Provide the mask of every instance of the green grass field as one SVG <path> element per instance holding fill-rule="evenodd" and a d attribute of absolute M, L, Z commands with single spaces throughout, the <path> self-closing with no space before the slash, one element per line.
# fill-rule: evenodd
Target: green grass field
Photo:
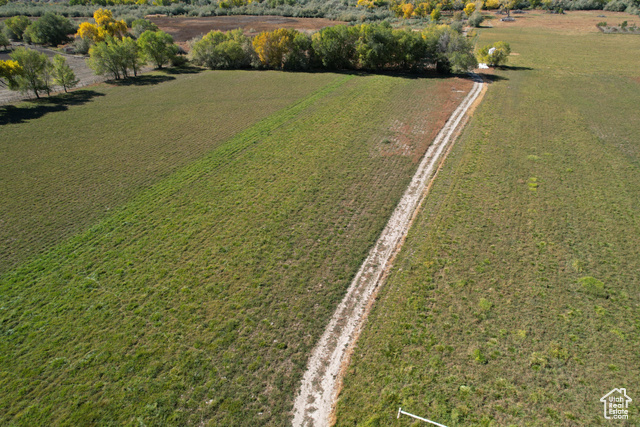
<path fill-rule="evenodd" d="M 0 275 L 0 425 L 285 425 L 309 353 L 366 254 L 399 199 L 429 141 L 471 85 L 468 80 L 263 72 L 204 72 L 145 87 L 93 88 L 99 95 L 86 104 L 1 127 L 4 155 L 2 186 L 11 190 L 4 198 L 15 214 L 14 227 L 21 243 L 4 250 L 17 253 L 4 266 L 26 259 L 47 243 L 52 247 Z M 41 198 L 16 196 L 20 188 L 31 191 L 17 172 L 28 169 L 42 173 Z M 50 215 L 53 221 L 33 226 L 17 214 L 33 210 L 35 215 Z M 99 126 L 95 132 L 83 120 L 93 117 Z M 83 170 L 67 166 L 66 155 Z M 41 156 L 54 159 L 48 168 Z M 44 233 L 43 243 L 32 241 Z"/>
<path fill-rule="evenodd" d="M 103 85 L 77 91 L 53 100 L 44 99 L 39 103 L 0 107 L 0 192 L 3 202 L 0 206 L 0 273 L 85 229 L 144 189 L 207 153 L 238 132 L 284 107 L 293 103 L 336 79 L 332 74 L 292 75 L 270 73 L 219 72 L 175 77 L 170 75 L 143 76 L 140 81 L 152 83 L 148 86 L 110 87 Z"/>
<path fill-rule="evenodd" d="M 637 348 L 640 341 L 640 142 L 640 38 L 628 36 L 521 27 L 516 24 L 481 30 L 479 44 L 502 40 L 510 42 L 515 55 L 510 57 L 511 68 L 498 70 L 486 96 L 451 153 L 407 239 L 389 279 L 380 292 L 358 344 L 338 402 L 337 426 L 413 426 L 411 418 L 396 419 L 398 408 L 447 425 L 608 425 L 600 398 L 614 388 L 625 387 L 633 401 L 629 420 L 614 425 L 640 425 L 640 353 Z"/>

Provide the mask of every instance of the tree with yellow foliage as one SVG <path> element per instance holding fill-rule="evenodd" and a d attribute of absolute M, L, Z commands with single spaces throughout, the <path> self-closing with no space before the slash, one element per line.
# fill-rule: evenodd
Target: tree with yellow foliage
<path fill-rule="evenodd" d="M 79 26 L 77 34 L 80 38 L 87 40 L 91 40 L 95 42 L 103 41 L 105 37 L 99 30 L 97 26 L 91 23 L 87 22 L 82 22 Z"/>
<path fill-rule="evenodd" d="M 358 0 L 357 5 L 357 7 L 363 6 L 369 8 L 367 9 L 371 9 L 375 8 L 375 4 L 373 0 Z"/>
<path fill-rule="evenodd" d="M 15 77 L 21 75 L 23 70 L 18 61 L 14 60 L 0 60 L 0 79 L 4 79 L 5 81 L 10 87 L 15 85 Z"/>
<path fill-rule="evenodd" d="M 501 5 L 500 0 L 485 0 L 483 8 L 487 10 L 496 9 L 500 8 Z"/>
<path fill-rule="evenodd" d="M 108 36 L 121 39 L 127 32 L 127 26 L 124 20 L 117 21 L 114 19 L 111 11 L 107 9 L 99 9 L 95 11 L 93 16 L 96 23 L 95 25 L 88 22 L 84 22 L 80 24 L 77 35 L 86 40 L 91 40 L 94 42 L 104 41 Z"/>
<path fill-rule="evenodd" d="M 413 12 L 413 15 L 418 17 L 425 18 L 429 16 L 433 8 L 431 4 L 426 2 L 422 2 L 418 4 Z"/>
<path fill-rule="evenodd" d="M 414 9 L 415 8 L 413 4 L 409 3 L 406 3 L 402 5 L 403 18 L 407 19 L 411 17 L 413 15 Z"/>
<path fill-rule="evenodd" d="M 287 54 L 289 54 L 293 48 L 293 41 L 298 32 L 295 30 L 283 28 L 274 31 L 261 33 L 253 39 L 253 46 L 262 64 L 268 67 L 279 69 L 283 67 Z"/>
<path fill-rule="evenodd" d="M 431 21 L 436 22 L 438 22 L 441 18 L 441 7 L 439 6 L 432 10 L 432 11 L 430 15 Z"/>
<path fill-rule="evenodd" d="M 476 10 L 476 6 L 475 3 L 470 2 L 464 7 L 464 11 L 468 18 L 469 17 L 470 17 L 472 13 Z"/>

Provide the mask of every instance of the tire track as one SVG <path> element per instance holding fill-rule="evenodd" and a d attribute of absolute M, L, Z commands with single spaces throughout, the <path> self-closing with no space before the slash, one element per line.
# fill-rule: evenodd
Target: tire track
<path fill-rule="evenodd" d="M 354 278 L 345 296 L 337 308 L 318 343 L 312 352 L 293 408 L 293 427 L 308 426 L 322 427 L 330 425 L 332 414 L 340 387 L 343 369 L 348 363 L 350 355 L 373 301 L 377 288 L 382 284 L 395 256 L 407 234 L 415 213 L 419 207 L 441 158 L 452 138 L 458 131 L 469 109 L 483 91 L 483 81 L 478 75 L 473 74 L 474 83 L 470 91 L 442 128 L 425 154 L 408 187 L 377 241 Z"/>

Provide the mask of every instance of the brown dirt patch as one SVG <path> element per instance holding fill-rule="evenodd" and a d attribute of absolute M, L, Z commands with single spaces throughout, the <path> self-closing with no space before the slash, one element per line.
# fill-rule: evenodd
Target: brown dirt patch
<path fill-rule="evenodd" d="M 600 32 L 596 27 L 597 23 L 605 21 L 612 25 L 618 24 L 626 19 L 631 24 L 635 16 L 622 12 L 607 12 L 600 10 L 594 10 L 592 11 L 569 11 L 564 14 L 552 14 L 541 11 L 532 11 L 522 15 L 512 15 L 517 20 L 514 22 L 506 22 L 500 21 L 501 15 L 496 15 L 496 18 L 489 21 L 491 25 L 495 27 L 516 26 L 526 28 L 543 28 L 553 30 L 557 30 L 584 33 Z"/>
<path fill-rule="evenodd" d="M 228 31 L 240 28 L 244 30 L 247 35 L 254 35 L 263 31 L 269 31 L 281 28 L 291 28 L 305 32 L 315 31 L 327 27 L 346 23 L 342 21 L 334 21 L 322 18 L 296 18 L 276 16 L 243 16 L 188 17 L 149 16 L 148 19 L 156 24 L 162 30 L 172 35 L 177 44 L 185 47 L 188 40 L 208 33 L 213 30 Z"/>

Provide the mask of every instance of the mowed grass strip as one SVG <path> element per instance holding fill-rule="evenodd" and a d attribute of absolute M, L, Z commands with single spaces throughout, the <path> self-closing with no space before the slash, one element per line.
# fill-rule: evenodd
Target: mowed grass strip
<path fill-rule="evenodd" d="M 0 107 L 0 273 L 89 227 L 140 192 L 178 169 L 203 156 L 234 135 L 273 113 L 305 97 L 335 80 L 336 76 L 329 74 L 288 74 L 272 72 L 240 72 L 219 71 L 180 75 L 151 74 L 139 77 L 136 82 L 150 85 L 111 87 L 103 84 L 38 102 Z"/>
<path fill-rule="evenodd" d="M 382 229 L 416 167 L 415 155 L 426 148 L 425 138 L 443 124 L 447 111 L 465 95 L 469 81 L 413 79 L 387 76 L 336 76 L 321 90 L 293 106 L 280 111 L 219 146 L 212 153 L 168 177 L 93 228 L 0 278 L 0 322 L 3 339 L 0 343 L 0 423 L 20 425 L 144 424 L 149 425 L 286 425 L 292 402 L 310 351 L 367 252 Z"/>
<path fill-rule="evenodd" d="M 623 387 L 634 400 L 640 395 L 640 248 L 637 237 L 640 233 L 640 129 L 636 107 L 640 104 L 640 58 L 630 53 L 640 50 L 640 38 L 594 34 L 571 35 L 534 28 L 483 29 L 479 45 L 498 40 L 508 40 L 518 55 L 510 58 L 513 68 L 501 70 L 441 172 L 373 308 L 352 359 L 338 403 L 337 426 L 386 426 L 412 424 L 409 418 L 396 419 L 398 408 L 447 425 L 606 425 L 600 398 L 614 388 Z M 640 405 L 629 404 L 630 416 L 625 425 L 640 424 Z"/>

